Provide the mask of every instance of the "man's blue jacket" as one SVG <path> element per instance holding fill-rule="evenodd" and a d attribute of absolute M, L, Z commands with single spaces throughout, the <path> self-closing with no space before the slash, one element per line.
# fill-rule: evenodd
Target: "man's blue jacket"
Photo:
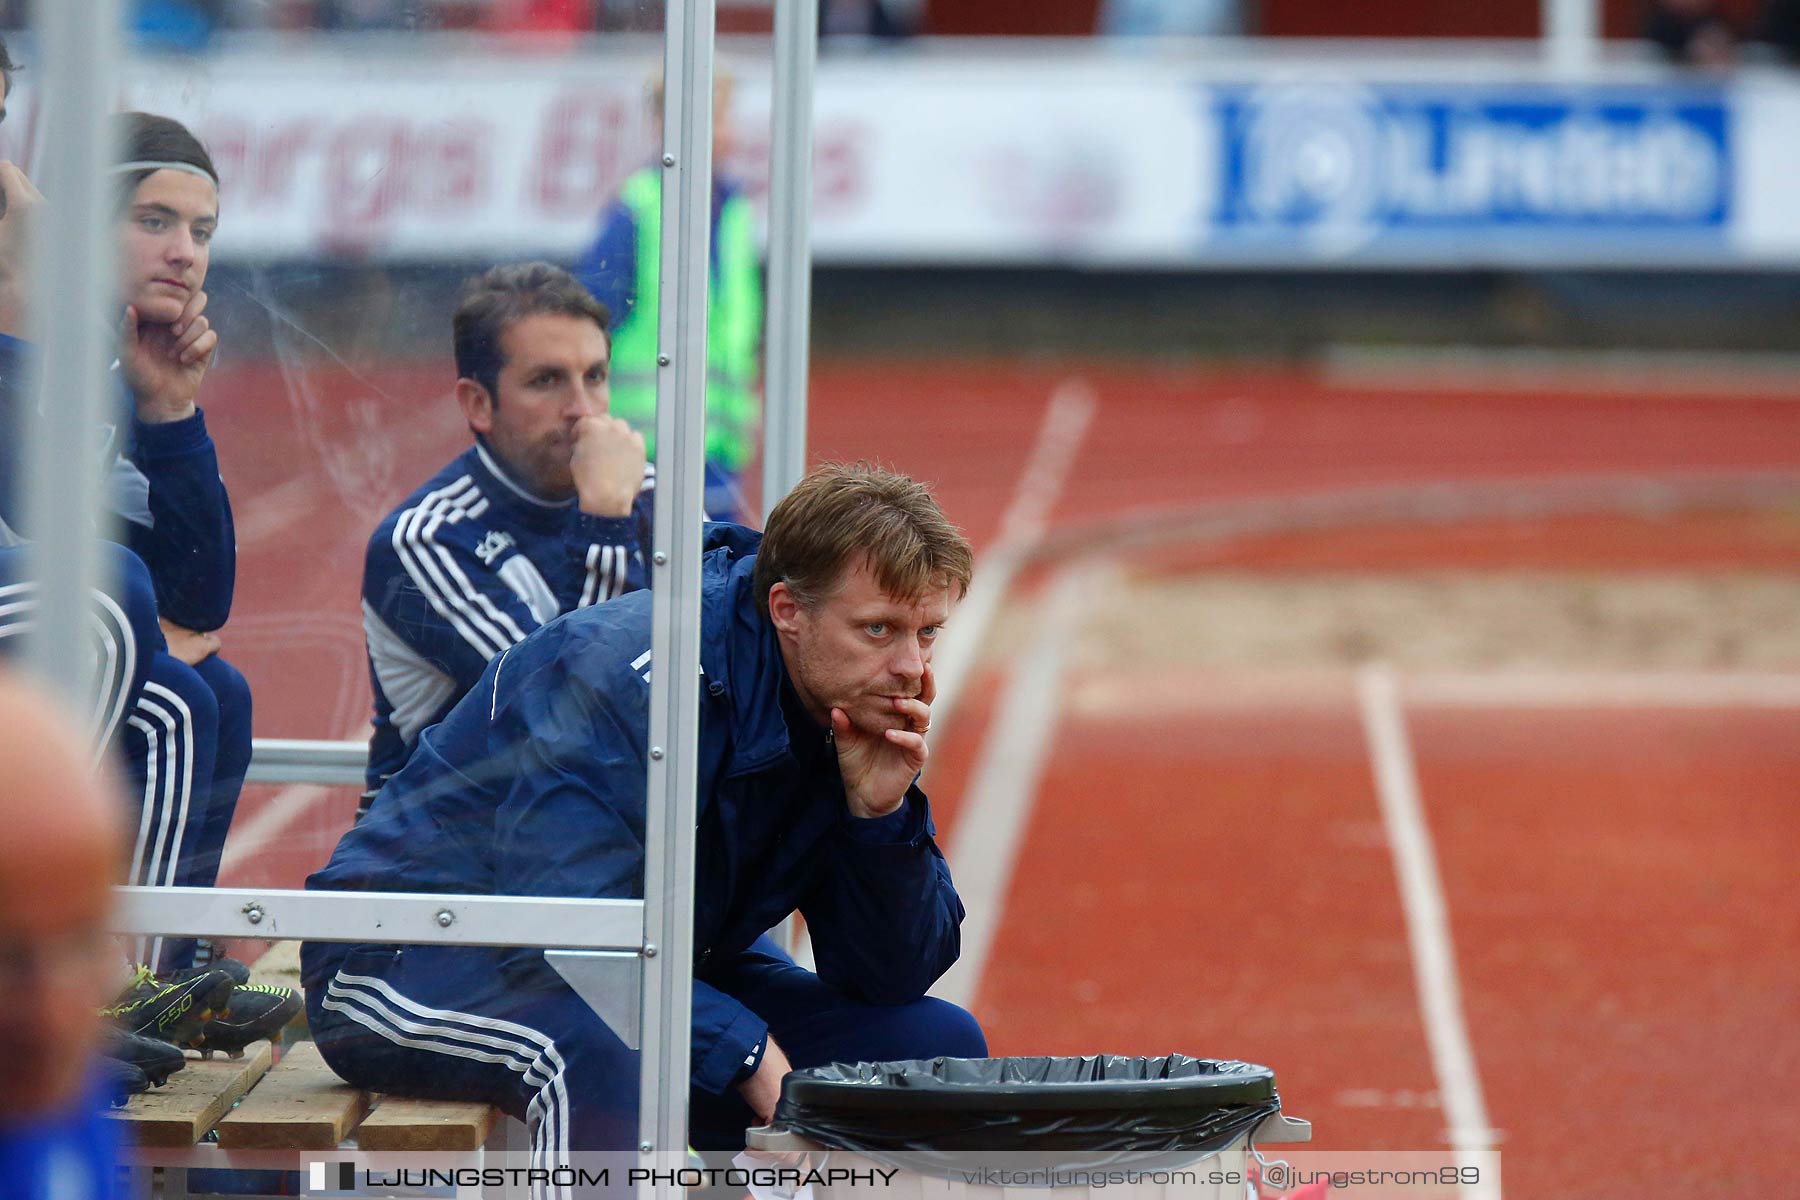
<path fill-rule="evenodd" d="M 796 908 L 808 922 L 821 979 L 868 1003 L 902 1003 L 918 998 L 957 957 L 962 906 L 935 841 L 926 798 L 915 785 L 898 811 L 869 821 L 850 817 L 827 732 L 804 720 L 805 737 L 791 737 L 793 701 L 775 631 L 754 603 L 752 577 L 758 533 L 714 524 L 703 577 L 692 1052 L 694 1086 L 722 1093 L 767 1034 L 764 1020 L 706 980 L 709 960 L 734 955 Z M 307 884 L 313 889 L 630 898 L 642 896 L 652 595 L 646 590 L 557 617 L 499 656 L 445 720 L 423 733 L 417 752 Z M 532 987 L 549 971 L 540 951 L 492 951 L 497 969 Z"/>

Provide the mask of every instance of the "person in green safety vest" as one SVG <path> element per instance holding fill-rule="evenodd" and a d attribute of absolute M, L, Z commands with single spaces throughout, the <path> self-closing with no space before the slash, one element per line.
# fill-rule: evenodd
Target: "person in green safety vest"
<path fill-rule="evenodd" d="M 729 77 L 719 76 L 714 97 L 714 184 L 712 197 L 707 351 L 706 510 L 711 519 L 744 522 L 748 517 L 739 480 L 755 454 L 760 412 L 758 389 L 762 326 L 763 290 L 753 211 L 741 188 L 718 169 L 729 145 L 727 113 L 731 89 Z M 611 413 L 641 431 L 654 461 L 662 167 L 652 164 L 630 175 L 602 217 L 597 239 L 572 272 L 613 313 Z M 660 84 L 652 89 L 653 108 L 660 124 L 662 94 Z"/>

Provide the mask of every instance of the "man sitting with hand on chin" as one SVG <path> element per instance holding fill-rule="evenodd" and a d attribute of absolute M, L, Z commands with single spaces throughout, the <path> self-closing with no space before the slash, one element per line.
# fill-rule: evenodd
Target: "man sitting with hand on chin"
<path fill-rule="evenodd" d="M 469 281 L 453 318 L 456 398 L 476 442 L 420 487 L 376 528 L 367 547 L 362 604 L 375 701 L 368 779 L 370 794 L 406 763 L 422 729 L 442 719 L 475 682 L 491 659 L 555 616 L 645 586 L 642 548 L 651 539 L 653 468 L 646 465 L 644 438 L 608 414 L 610 354 L 607 311 L 569 273 L 543 262 L 497 267 Z"/>
<path fill-rule="evenodd" d="M 985 1055 L 985 1040 L 970 1014 L 924 993 L 958 955 L 962 910 L 916 781 L 928 757 L 933 645 L 972 576 L 971 547 L 919 482 L 861 465 L 817 468 L 777 505 L 760 540 L 750 531 L 704 558 L 695 882 L 691 1143 L 702 1151 L 742 1148 L 745 1127 L 771 1117 L 787 1070 L 832 1062 Z M 424 733 L 417 751 L 307 885 L 315 889 L 630 898 L 642 896 L 652 605 L 645 590 L 555 619 L 498 658 L 446 720 Z M 538 1151 L 561 1163 L 572 1150 L 626 1149 L 636 1143 L 638 1061 L 534 949 L 306 943 L 302 959 L 311 1027 L 323 1057 L 344 1079 L 374 1091 L 485 1100 L 528 1122 Z M 759 935 L 797 909 L 807 918 L 818 973 L 752 947 Z"/>

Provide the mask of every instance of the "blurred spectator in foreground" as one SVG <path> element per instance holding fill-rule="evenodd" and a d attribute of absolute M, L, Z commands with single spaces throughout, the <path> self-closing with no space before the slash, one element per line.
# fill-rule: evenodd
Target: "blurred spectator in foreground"
<path fill-rule="evenodd" d="M 0 1054 L 6 1085 L 0 1092 L 0 1193 L 18 1200 L 97 1200 L 109 1196 L 118 1153 L 116 1133 L 104 1114 L 108 1084 L 96 1053 L 105 1027 L 96 1012 L 112 992 L 118 953 L 107 934 L 113 884 L 122 864 L 118 801 L 95 775 L 85 740 L 62 716 L 62 709 L 12 676 L 0 675 L 0 827 L 7 831 L 0 843 Z"/>
<path fill-rule="evenodd" d="M 1652 0 L 1644 28 L 1645 36 L 1659 47 L 1666 60 L 1675 64 L 1710 67 L 1730 66 L 1737 58 L 1738 31 L 1720 10 L 1717 0 Z"/>
<path fill-rule="evenodd" d="M 1099 16 L 1098 31 L 1105 35 L 1128 36 L 1179 36 L 1198 37 L 1231 36 L 1245 32 L 1240 0 L 1103 0 Z"/>

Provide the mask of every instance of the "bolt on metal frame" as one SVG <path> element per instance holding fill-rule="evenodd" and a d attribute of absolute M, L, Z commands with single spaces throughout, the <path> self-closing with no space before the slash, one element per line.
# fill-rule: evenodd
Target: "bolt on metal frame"
<path fill-rule="evenodd" d="M 683 1152 L 687 1144 L 687 1101 L 691 1020 L 694 833 L 698 758 L 700 610 L 708 289 L 710 267 L 715 0 L 668 0 L 665 35 L 657 406 L 657 455 L 676 469 L 659 475 L 652 560 L 653 620 L 649 722 L 649 787 L 646 822 L 644 954 L 642 1009 L 645 1016 L 640 1074 L 640 1154 Z M 676 1197 L 681 1190 L 665 1175 L 643 1187 L 640 1195 Z"/>

